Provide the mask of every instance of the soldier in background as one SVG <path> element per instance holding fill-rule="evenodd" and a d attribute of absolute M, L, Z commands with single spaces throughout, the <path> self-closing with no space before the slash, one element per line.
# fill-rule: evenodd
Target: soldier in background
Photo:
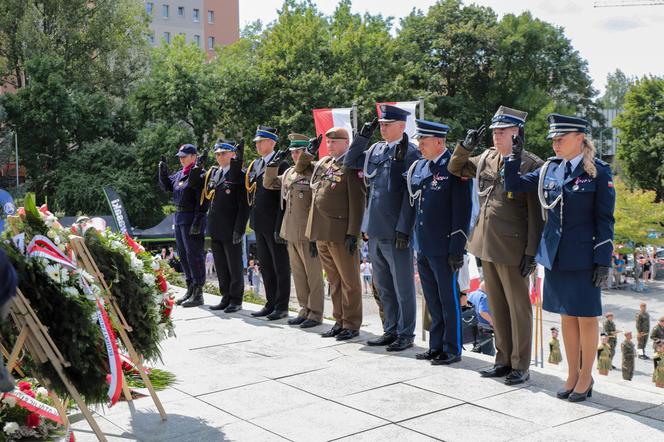
<path fill-rule="evenodd" d="M 636 354 L 636 350 L 633 342 L 632 341 L 632 331 L 625 331 L 624 336 L 625 339 L 621 345 L 622 365 L 622 376 L 624 380 L 631 381 L 633 377 L 634 371 L 634 363 Z"/>
<path fill-rule="evenodd" d="M 467 136 L 455 149 L 448 166 L 449 172 L 460 177 L 475 178 L 480 201 L 480 212 L 467 247 L 470 253 L 481 259 L 491 312 L 494 319 L 495 343 L 497 350 L 494 367 L 479 371 L 483 377 L 506 377 L 505 384 L 512 385 L 528 381 L 532 342 L 532 312 L 529 295 L 529 283 L 527 278 L 536 267 L 535 258 L 543 226 L 541 208 L 536 194 L 506 192 L 504 185 L 504 170 L 505 160 L 512 152 L 513 136 L 518 135 L 522 137 L 527 113 L 501 105 L 493 118 L 491 126 L 494 145 L 480 155 L 471 157 L 471 153 L 479 144 L 484 132 L 484 125 L 477 130 L 469 130 Z M 538 169 L 543 163 L 538 157 L 525 151 L 519 171 L 524 174 Z"/>
<path fill-rule="evenodd" d="M 652 330 L 650 335 L 650 339 L 653 340 L 653 350 L 657 351 L 657 341 L 664 342 L 664 316 L 660 317 L 658 322 Z"/>
<path fill-rule="evenodd" d="M 643 352 L 638 357 L 645 360 L 649 359 L 645 351 L 650 330 L 650 317 L 647 311 L 647 307 L 645 302 L 640 302 L 640 310 L 636 317 L 637 344 L 637 348 Z"/>
<path fill-rule="evenodd" d="M 612 370 L 617 368 L 613 365 L 613 361 L 617 344 L 617 331 L 616 326 L 614 320 L 614 314 L 611 312 L 607 312 L 605 316 L 606 319 L 603 323 L 603 331 L 607 334 L 608 338 L 608 342 L 611 348 L 611 352 L 610 357 L 611 358 Z"/>
<path fill-rule="evenodd" d="M 548 362 L 552 364 L 557 365 L 562 361 L 562 356 L 560 348 L 560 342 L 558 338 L 559 330 L 555 327 L 551 327 L 551 339 L 549 344 L 550 350 L 549 359 L 548 357 Z"/>
<path fill-rule="evenodd" d="M 288 241 L 288 251 L 293 278 L 300 311 L 297 317 L 288 320 L 289 325 L 298 325 L 302 328 L 310 328 L 321 324 L 323 315 L 324 301 L 324 290 L 321 263 L 318 257 L 318 251 L 315 242 L 309 240 L 305 235 L 312 197 L 310 183 L 313 167 L 310 165 L 302 170 L 296 170 L 295 166 L 290 167 L 282 174 L 278 176 L 278 168 L 289 150 L 295 164 L 303 153 L 309 143 L 309 138 L 304 135 L 293 133 L 288 136 L 290 143 L 289 149 L 278 151 L 267 167 L 263 181 L 265 187 L 272 190 L 280 190 L 284 206 L 284 216 L 279 236 Z"/>
<path fill-rule="evenodd" d="M 349 147 L 349 135 L 345 128 L 334 127 L 326 132 L 326 141 L 329 155 L 315 163 L 311 181 L 313 193 L 312 202 L 307 223 L 306 234 L 310 241 L 315 241 L 322 266 L 328 278 L 335 322 L 334 326 L 321 336 L 326 337 L 334 337 L 341 342 L 359 336 L 359 329 L 362 323 L 362 290 L 358 244 L 360 240 L 362 218 L 366 201 L 366 190 L 360 173 L 343 167 L 344 159 Z M 300 173 L 308 168 L 318 153 L 320 138 L 312 141 L 306 152 L 300 157 L 295 170 Z M 357 136 L 354 142 L 367 142 L 364 137 Z"/>

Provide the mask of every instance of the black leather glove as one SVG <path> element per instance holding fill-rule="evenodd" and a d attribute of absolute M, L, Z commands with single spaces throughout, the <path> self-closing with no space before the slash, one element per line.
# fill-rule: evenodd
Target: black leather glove
<path fill-rule="evenodd" d="M 364 123 L 358 134 L 360 136 L 370 139 L 375 131 L 379 124 L 378 120 L 379 119 L 375 118 L 369 123 Z"/>
<path fill-rule="evenodd" d="M 233 244 L 239 244 L 241 243 L 243 238 L 243 234 L 240 232 L 233 232 L 233 236 L 232 240 Z"/>
<path fill-rule="evenodd" d="M 306 149 L 307 153 L 315 157 L 319 154 L 318 153 L 320 146 L 321 145 L 323 136 L 319 135 L 317 138 L 313 138 L 309 140 L 309 144 Z"/>
<path fill-rule="evenodd" d="M 283 239 L 280 235 L 279 232 L 274 232 L 274 239 L 277 244 L 287 244 L 287 240 Z"/>
<path fill-rule="evenodd" d="M 352 235 L 346 235 L 345 238 L 345 245 L 349 253 L 349 254 L 353 255 L 357 250 L 357 237 L 356 237 Z"/>
<path fill-rule="evenodd" d="M 241 171 L 243 165 L 244 149 L 244 140 L 242 140 L 236 145 L 237 153 L 236 151 L 236 156 L 231 161 L 231 169 L 232 169 L 237 172 L 237 171 Z"/>
<path fill-rule="evenodd" d="M 207 162 L 208 156 L 208 149 L 206 148 L 201 151 L 201 152 L 197 158 L 196 163 L 194 168 L 203 169 L 205 168 Z"/>
<path fill-rule="evenodd" d="M 280 165 L 286 157 L 288 153 L 288 149 L 285 149 L 281 150 L 277 150 L 272 159 L 267 165 L 267 167 L 276 167 Z"/>
<path fill-rule="evenodd" d="M 462 268 L 464 263 L 464 259 L 463 254 L 450 254 L 448 257 L 448 264 L 450 267 L 453 273 L 457 272 Z"/>
<path fill-rule="evenodd" d="M 317 246 L 315 241 L 311 241 L 309 244 L 309 249 L 310 255 L 312 258 L 316 258 L 318 255 L 318 251 Z"/>
<path fill-rule="evenodd" d="M 195 217 L 189 230 L 189 234 L 192 235 L 199 235 L 201 234 L 202 226 L 202 217 Z"/>
<path fill-rule="evenodd" d="M 396 232 L 395 237 L 395 248 L 398 250 L 403 250 L 408 248 L 410 244 L 410 236 L 401 232 Z"/>
<path fill-rule="evenodd" d="M 160 175 L 165 176 L 169 176 L 167 162 L 165 156 L 161 155 L 159 163 L 159 171 Z"/>
<path fill-rule="evenodd" d="M 609 271 L 609 267 L 601 265 L 596 265 L 594 269 L 593 279 L 593 283 L 595 287 L 602 287 L 608 280 Z"/>
<path fill-rule="evenodd" d="M 520 135 L 516 134 L 512 136 L 512 154 L 511 154 L 513 158 L 521 158 L 524 146 L 524 139 Z"/>
<path fill-rule="evenodd" d="M 479 144 L 484 134 L 486 129 L 485 125 L 483 125 L 478 129 L 474 129 L 468 130 L 465 139 L 461 142 L 461 146 L 465 149 L 469 151 L 473 151 Z"/>
<path fill-rule="evenodd" d="M 402 136 L 402 139 L 397 146 L 396 149 L 394 160 L 399 162 L 404 161 L 407 154 L 409 144 L 408 135 L 404 132 Z"/>
<path fill-rule="evenodd" d="M 523 255 L 520 264 L 520 268 L 521 276 L 525 278 L 531 274 L 535 270 L 536 266 L 535 256 Z"/>

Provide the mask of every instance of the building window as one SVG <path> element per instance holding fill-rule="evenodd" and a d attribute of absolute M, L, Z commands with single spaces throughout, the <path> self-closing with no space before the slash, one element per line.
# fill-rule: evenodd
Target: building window
<path fill-rule="evenodd" d="M 193 38 L 193 40 L 198 47 L 200 47 L 201 42 L 201 38 L 200 35 L 194 35 Z"/>
<path fill-rule="evenodd" d="M 152 2 L 148 2 L 147 4 L 146 2 L 146 11 L 148 15 L 152 15 L 153 11 L 154 4 Z"/>
<path fill-rule="evenodd" d="M 199 9 L 193 9 L 193 21 L 195 22 L 199 22 L 200 18 L 200 13 Z"/>
<path fill-rule="evenodd" d="M 214 11 L 210 11 L 212 10 L 208 11 L 208 23 L 210 24 L 214 23 Z"/>
<path fill-rule="evenodd" d="M 167 44 L 170 44 L 171 40 L 171 36 L 170 32 L 164 32 L 163 37 L 164 35 L 164 39 Z"/>
<path fill-rule="evenodd" d="M 208 36 L 208 50 L 213 50 L 214 48 L 214 41 L 215 41 L 214 37 L 210 36 L 209 38 Z"/>
<path fill-rule="evenodd" d="M 179 6 L 178 9 L 178 16 L 180 17 L 184 17 L 185 15 L 185 10 L 183 6 Z"/>
<path fill-rule="evenodd" d="M 169 17 L 169 5 L 164 4 L 162 7 L 163 13 L 163 17 L 164 19 L 168 19 Z"/>

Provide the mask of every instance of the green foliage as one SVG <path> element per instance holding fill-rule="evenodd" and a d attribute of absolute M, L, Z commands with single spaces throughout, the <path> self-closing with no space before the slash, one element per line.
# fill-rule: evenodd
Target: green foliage
<path fill-rule="evenodd" d="M 625 96 L 631 84 L 633 84 L 636 79 L 628 76 L 618 68 L 616 71 L 608 74 L 606 87 L 604 95 L 600 98 L 599 102 L 602 108 L 607 109 L 623 109 Z"/>
<path fill-rule="evenodd" d="M 664 232 L 664 202 L 655 203 L 655 192 L 628 188 L 620 178 L 614 177 L 614 183 L 616 192 L 615 223 L 614 234 L 616 243 L 625 244 L 631 240 L 638 246 L 649 244 L 664 245 L 664 238 L 649 238 L 647 234 L 651 231 Z"/>
<path fill-rule="evenodd" d="M 614 125 L 620 131 L 617 155 L 622 166 L 628 183 L 645 190 L 651 190 L 655 192 L 655 201 L 660 202 L 664 201 L 664 78 L 652 77 L 644 77 L 631 85 L 625 97 L 624 111 L 616 118 Z"/>

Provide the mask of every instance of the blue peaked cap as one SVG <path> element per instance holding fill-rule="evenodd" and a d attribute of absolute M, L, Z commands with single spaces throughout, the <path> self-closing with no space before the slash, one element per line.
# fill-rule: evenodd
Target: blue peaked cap
<path fill-rule="evenodd" d="M 426 137 L 430 137 L 445 138 L 448 132 L 450 127 L 444 124 L 426 120 L 416 119 L 416 132 L 414 135 L 415 139 Z"/>
<path fill-rule="evenodd" d="M 555 137 L 561 136 L 571 132 L 576 132 L 587 133 L 589 125 L 588 121 L 582 118 L 574 116 L 567 116 L 553 113 L 548 115 L 547 119 L 549 123 L 549 131 L 546 139 L 551 139 Z"/>
<path fill-rule="evenodd" d="M 380 115 L 379 122 L 406 121 L 408 116 L 411 115 L 409 111 L 399 108 L 399 107 L 387 104 L 381 104 L 379 108 L 380 108 Z"/>

